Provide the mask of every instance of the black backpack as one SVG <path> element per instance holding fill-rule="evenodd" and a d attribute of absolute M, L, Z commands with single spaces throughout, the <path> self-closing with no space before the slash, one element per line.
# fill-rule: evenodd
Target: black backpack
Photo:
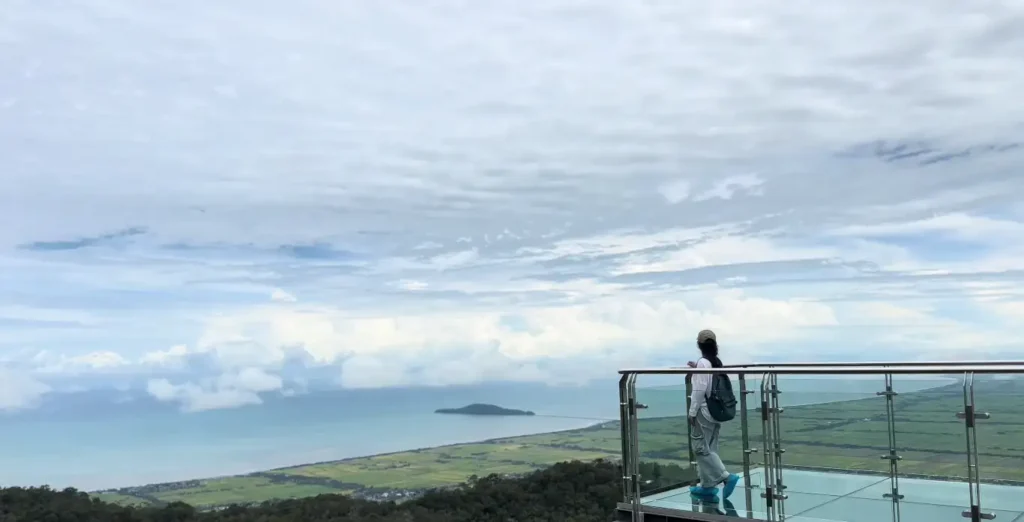
<path fill-rule="evenodd" d="M 708 411 L 713 419 L 719 422 L 724 422 L 732 420 L 735 417 L 737 401 L 735 397 L 729 376 L 724 373 L 717 373 L 712 375 L 711 389 L 706 401 Z"/>

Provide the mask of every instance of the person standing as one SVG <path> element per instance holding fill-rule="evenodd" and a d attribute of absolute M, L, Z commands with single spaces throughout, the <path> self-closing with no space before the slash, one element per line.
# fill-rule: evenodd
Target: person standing
<path fill-rule="evenodd" d="M 690 425 L 690 431 L 700 479 L 700 484 L 690 488 L 691 494 L 703 499 L 715 499 L 717 495 L 717 485 L 723 485 L 722 497 L 727 499 L 735 490 L 739 477 L 727 470 L 718 453 L 721 422 L 732 418 L 729 413 L 722 413 L 721 396 L 727 396 L 726 401 L 732 400 L 732 408 L 736 408 L 728 378 L 725 374 L 698 373 L 691 375 L 692 390 L 688 418 Z M 702 356 L 696 363 L 688 362 L 689 367 L 702 368 L 721 368 L 723 365 L 718 355 L 717 337 L 712 330 L 702 330 L 697 337 L 697 344 Z"/>

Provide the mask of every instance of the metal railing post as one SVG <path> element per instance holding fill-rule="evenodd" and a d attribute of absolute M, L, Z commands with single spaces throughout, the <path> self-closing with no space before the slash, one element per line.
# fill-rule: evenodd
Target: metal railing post
<path fill-rule="evenodd" d="M 688 450 L 688 461 L 692 471 L 696 471 L 697 467 L 693 446 L 692 431 L 692 426 L 689 420 L 689 412 L 692 405 L 691 394 L 692 396 L 692 375 L 687 374 L 685 378 L 686 408 L 686 419 Z"/>
<path fill-rule="evenodd" d="M 889 443 L 889 450 L 887 454 L 880 457 L 889 461 L 890 492 L 883 494 L 883 498 L 890 498 L 892 502 L 892 512 L 893 522 L 900 522 L 900 502 L 904 497 L 899 491 L 899 485 L 898 462 L 903 458 L 897 454 L 895 419 L 894 397 L 899 394 L 894 391 L 892 374 L 885 374 L 885 390 L 876 394 L 885 397 L 886 403 L 887 428 Z"/>
<path fill-rule="evenodd" d="M 746 374 L 741 373 L 738 377 L 740 388 L 740 405 L 741 434 L 743 458 L 744 494 L 748 512 L 752 512 L 751 456 L 750 455 L 758 450 L 750 447 L 749 434 L 749 421 L 747 407 L 747 395 L 755 392 L 747 389 Z"/>
<path fill-rule="evenodd" d="M 764 491 L 760 496 L 765 499 L 765 512 L 767 521 L 776 521 L 775 499 L 776 495 L 774 466 L 775 462 L 775 454 L 773 450 L 770 391 L 770 374 L 766 373 L 762 376 L 760 388 L 761 416 L 763 439 L 764 461 Z"/>
<path fill-rule="evenodd" d="M 783 470 L 783 455 L 785 451 L 781 446 L 781 422 L 780 417 L 784 410 L 780 405 L 779 398 L 780 393 L 777 382 L 778 377 L 776 373 L 771 373 L 771 412 L 773 447 L 775 454 L 774 470 L 775 474 L 775 500 L 778 501 L 776 509 L 780 521 L 785 520 L 785 501 L 788 497 L 785 493 L 786 487 L 784 483 Z"/>
<path fill-rule="evenodd" d="M 972 522 L 979 522 L 983 520 L 990 520 L 995 518 L 996 514 L 982 512 L 980 480 L 976 431 L 976 418 L 990 419 L 989 413 L 976 413 L 974 394 L 974 372 L 965 372 L 963 388 L 964 410 L 956 415 L 965 420 L 968 476 L 968 482 L 970 493 L 970 508 L 962 513 L 963 517 L 970 518 Z"/>
<path fill-rule="evenodd" d="M 638 437 L 638 408 L 642 405 L 638 404 L 636 396 L 636 382 L 637 374 L 632 373 L 627 381 L 627 391 L 630 426 L 630 444 L 633 457 L 630 470 L 633 501 L 632 504 L 633 522 L 643 522 L 644 514 L 641 508 L 641 495 L 640 452 Z"/>
<path fill-rule="evenodd" d="M 632 459 L 633 459 L 630 435 L 630 405 L 627 387 L 628 375 L 621 375 L 619 382 L 620 420 L 621 454 L 621 465 L 623 494 L 624 502 L 631 502 L 630 473 Z"/>

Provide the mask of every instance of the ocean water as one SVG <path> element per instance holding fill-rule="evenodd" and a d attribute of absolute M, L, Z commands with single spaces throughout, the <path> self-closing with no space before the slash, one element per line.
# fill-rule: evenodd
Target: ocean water
<path fill-rule="evenodd" d="M 41 408 L 17 414 L 0 415 L 0 485 L 47 485 L 91 490 L 243 473 L 293 465 L 510 436 L 574 429 L 618 418 L 617 382 L 612 381 L 580 387 L 549 387 L 540 385 L 512 384 L 439 388 L 319 391 L 291 397 L 266 397 L 262 405 L 185 414 L 144 395 L 116 392 L 76 394 L 50 398 Z M 434 414 L 435 409 L 459 407 L 476 402 L 489 403 L 537 412 L 533 417 L 483 417 Z"/>
<path fill-rule="evenodd" d="M 601 421 L 618 419 L 617 382 L 609 381 L 578 387 L 551 387 L 533 384 L 502 384 L 438 388 L 318 391 L 291 397 L 267 397 L 262 405 L 185 414 L 145 395 L 122 392 L 96 392 L 52 397 L 39 408 L 21 413 L 0 415 L 0 485 L 48 485 L 91 490 L 244 473 L 294 465 L 503 437 L 581 428 Z M 817 379 L 779 379 L 785 406 L 873 397 L 882 387 L 880 380 L 821 378 Z M 643 416 L 651 417 L 684 414 L 685 398 L 680 379 L 649 378 L 637 384 L 640 401 L 650 404 Z M 435 409 L 457 407 L 476 402 L 489 403 L 537 412 L 534 417 L 480 417 L 433 414 Z M 899 381 L 897 388 L 902 392 L 939 386 L 953 381 L 943 379 Z"/>

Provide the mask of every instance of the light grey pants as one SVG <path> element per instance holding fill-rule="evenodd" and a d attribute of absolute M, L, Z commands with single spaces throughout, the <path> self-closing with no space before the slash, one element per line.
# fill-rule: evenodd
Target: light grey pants
<path fill-rule="evenodd" d="M 701 486 L 707 488 L 716 487 L 730 476 L 718 454 L 721 424 L 707 418 L 701 410 L 696 417 L 697 426 L 691 428 L 691 435 Z"/>

